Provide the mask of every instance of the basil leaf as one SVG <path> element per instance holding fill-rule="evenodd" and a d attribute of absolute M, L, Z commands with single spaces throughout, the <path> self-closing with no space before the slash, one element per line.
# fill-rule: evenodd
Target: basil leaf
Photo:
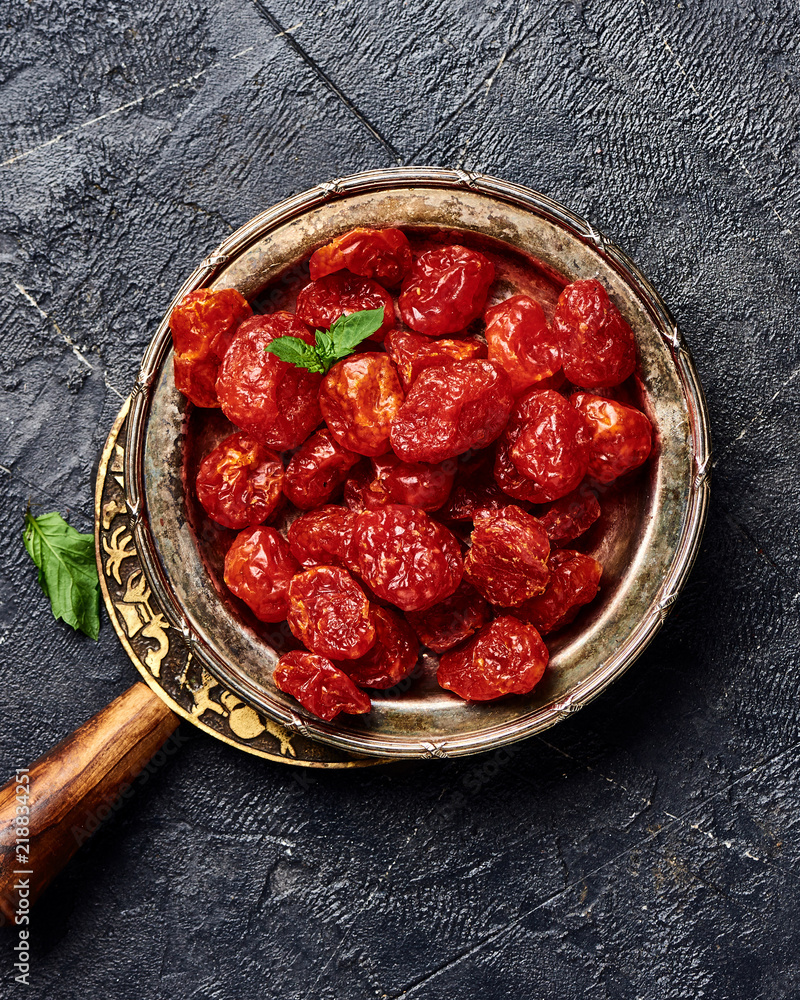
<path fill-rule="evenodd" d="M 274 354 L 284 361 L 317 372 L 321 372 L 325 370 L 321 364 L 317 348 L 296 337 L 290 336 L 284 336 L 273 339 L 264 350 Z"/>
<path fill-rule="evenodd" d="M 384 312 L 383 308 L 364 310 L 339 317 L 332 325 L 330 329 L 330 334 L 334 341 L 337 357 L 341 358 L 352 352 L 356 346 L 376 332 L 381 326 L 384 321 Z"/>
<path fill-rule="evenodd" d="M 268 344 L 265 350 L 278 356 L 282 360 L 315 372 L 325 374 L 335 362 L 350 355 L 356 346 L 376 332 L 384 322 L 384 309 L 380 308 L 372 310 L 365 310 L 341 316 L 333 323 L 329 331 L 315 330 L 315 345 L 309 345 L 298 337 L 286 336 L 276 338 Z"/>
<path fill-rule="evenodd" d="M 81 534 L 73 528 L 55 511 L 34 518 L 29 511 L 25 513 L 24 546 L 38 568 L 38 581 L 45 595 L 49 598 L 54 616 L 96 640 L 99 633 L 99 584 L 95 556 L 93 534 Z"/>

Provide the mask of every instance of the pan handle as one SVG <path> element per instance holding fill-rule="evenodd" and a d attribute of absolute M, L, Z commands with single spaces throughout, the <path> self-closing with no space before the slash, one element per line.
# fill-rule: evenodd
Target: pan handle
<path fill-rule="evenodd" d="M 147 685 L 139 681 L 24 771 L 20 770 L 0 791 L 0 913 L 13 923 L 23 915 L 86 839 L 132 794 L 131 783 L 179 725 L 180 719 Z"/>

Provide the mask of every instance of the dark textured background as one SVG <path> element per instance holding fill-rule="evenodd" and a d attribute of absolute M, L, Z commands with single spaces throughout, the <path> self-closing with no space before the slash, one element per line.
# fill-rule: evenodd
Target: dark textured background
<path fill-rule="evenodd" d="M 368 167 L 406 163 L 456 165 L 532 185 L 591 220 L 630 253 L 670 303 L 694 353 L 712 411 L 716 464 L 710 521 L 695 573 L 664 631 L 627 676 L 577 717 L 506 755 L 314 776 L 245 756 L 186 727 L 190 739 L 82 851 L 35 911 L 32 989 L 13 987 L 9 931 L 0 932 L 0 995 L 45 998 L 502 998 L 776 998 L 800 996 L 800 730 L 798 715 L 798 591 L 800 587 L 798 239 L 800 228 L 800 14 L 795 3 L 763 0 L 410 1 L 398 3 L 219 0 L 204 12 L 186 1 L 4 0 L 0 95 L 0 266 L 1 299 L 0 765 L 5 778 L 128 687 L 135 674 L 106 620 L 97 646 L 52 620 L 20 541 L 24 505 L 59 510 L 83 531 L 91 528 L 92 489 L 99 448 L 134 377 L 140 355 L 179 282 L 218 241 L 265 206 L 323 180 Z"/>

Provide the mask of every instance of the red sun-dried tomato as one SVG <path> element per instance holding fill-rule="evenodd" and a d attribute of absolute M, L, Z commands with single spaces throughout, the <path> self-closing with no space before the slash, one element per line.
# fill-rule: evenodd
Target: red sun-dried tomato
<path fill-rule="evenodd" d="M 417 662 L 419 643 L 409 624 L 391 610 L 374 605 L 371 609 L 371 619 L 375 629 L 376 639 L 371 649 L 358 659 L 337 661 L 337 665 L 359 686 L 383 690 L 393 687 L 411 674 Z"/>
<path fill-rule="evenodd" d="M 510 435 L 516 435 L 509 449 L 509 455 L 518 472 L 532 482 L 534 489 L 527 497 L 534 502 L 543 503 L 558 499 L 575 489 L 586 474 L 588 463 L 588 429 L 582 414 L 558 393 L 552 390 L 533 390 L 521 399 L 515 408 L 511 417 L 518 432 L 510 431 Z"/>
<path fill-rule="evenodd" d="M 375 510 L 366 510 L 357 514 L 354 532 L 354 547 L 358 557 L 359 574 L 378 597 L 393 603 L 404 611 L 421 610 L 443 600 L 455 591 L 463 575 L 463 562 L 458 542 L 448 529 L 432 520 L 425 512 L 403 505 L 390 504 Z"/>
<path fill-rule="evenodd" d="M 393 450 L 403 461 L 438 463 L 454 457 L 470 449 L 481 449 L 496 439 L 505 426 L 513 404 L 510 382 L 503 369 L 489 361 L 473 360 L 425 370 L 416 380 L 393 422 L 390 437 Z"/>
<path fill-rule="evenodd" d="M 466 580 L 462 580 L 456 591 L 443 601 L 423 611 L 408 612 L 406 617 L 419 638 L 426 646 L 438 653 L 445 652 L 472 635 L 492 618 L 492 610 L 490 605 Z"/>
<path fill-rule="evenodd" d="M 476 337 L 468 337 L 461 339 L 446 339 L 432 340 L 425 336 L 404 330 L 393 330 L 386 336 L 385 349 L 395 363 L 404 388 L 407 391 L 422 371 L 430 367 L 438 367 L 449 364 L 454 361 L 463 361 L 487 358 L 487 346 Z"/>
<path fill-rule="evenodd" d="M 370 711 L 371 703 L 367 694 L 359 689 L 347 675 L 324 656 L 302 651 L 291 651 L 280 658 L 272 675 L 277 688 L 293 697 L 310 712 L 325 721 L 331 721 L 342 712 L 349 714 L 363 714 Z"/>
<path fill-rule="evenodd" d="M 320 388 L 319 399 L 322 413 L 333 436 L 342 447 L 361 455 L 374 456 L 383 454 L 389 450 L 390 427 L 404 400 L 404 394 L 392 362 L 386 354 L 366 353 L 346 358 L 332 367 L 325 377 Z"/>
<path fill-rule="evenodd" d="M 554 318 L 554 330 L 561 343 L 563 368 L 567 379 L 575 385 L 587 388 L 598 388 L 618 385 L 634 372 L 636 360 L 636 346 L 633 332 L 599 281 L 590 279 L 577 281 L 566 286 L 559 297 Z"/>
<path fill-rule="evenodd" d="M 417 258 L 403 282 L 399 303 L 401 316 L 406 325 L 416 332 L 432 336 L 446 335 L 462 330 L 481 314 L 487 300 L 489 288 L 495 276 L 494 265 L 482 254 L 464 247 L 453 245 L 427 250 Z"/>
<path fill-rule="evenodd" d="M 571 397 L 571 402 L 583 415 L 590 431 L 589 460 L 588 474 L 602 483 L 608 483 L 643 464 L 648 457 L 652 447 L 652 426 L 646 415 L 632 406 L 587 393 L 578 393 Z"/>
<path fill-rule="evenodd" d="M 188 293 L 172 311 L 169 323 L 173 338 L 175 383 L 178 390 L 198 407 L 219 407 L 215 385 L 220 365 L 239 324 L 253 314 L 249 304 L 237 290 L 202 288 Z"/>
<path fill-rule="evenodd" d="M 373 489 L 374 495 L 383 494 L 386 498 L 386 502 L 409 505 L 430 512 L 438 509 L 445 503 L 451 490 L 457 466 L 457 462 L 450 460 L 435 465 L 417 462 L 411 463 L 403 461 L 392 453 L 372 459 L 374 472 Z M 369 499 L 365 505 L 370 506 Z"/>
<path fill-rule="evenodd" d="M 582 607 L 592 601 L 597 594 L 603 566 L 592 557 L 573 550 L 559 549 L 551 553 L 548 563 L 550 571 L 550 579 L 545 591 L 514 609 L 514 614 L 538 628 L 542 634 L 549 634 L 572 622 Z"/>
<path fill-rule="evenodd" d="M 336 238 L 330 243 L 317 250 L 309 260 L 310 278 L 314 281 L 334 272 L 345 269 L 353 274 L 373 279 L 386 288 L 396 288 L 410 269 L 412 262 L 411 247 L 404 233 L 400 230 L 391 228 L 380 230 L 365 228 L 356 228 Z"/>
<path fill-rule="evenodd" d="M 284 468 L 279 456 L 256 442 L 244 432 L 237 432 L 226 438 L 204 458 L 200 465 L 196 479 L 197 497 L 210 518 L 225 527 L 238 529 L 261 524 L 274 513 L 281 501 L 284 478 Z"/>
<path fill-rule="evenodd" d="M 541 304 L 525 295 L 516 295 L 485 311 L 485 320 L 489 359 L 504 368 L 510 378 L 513 392 L 517 395 L 534 385 L 539 385 L 545 380 L 551 380 L 561 369 L 561 352 L 558 338 L 549 327 Z"/>
<path fill-rule="evenodd" d="M 600 516 L 601 510 L 599 502 L 594 492 L 584 485 L 549 505 L 548 509 L 540 515 L 539 519 L 549 538 L 552 546 L 564 546 L 585 533 Z"/>
<path fill-rule="evenodd" d="M 315 509 L 295 519 L 289 527 L 287 534 L 292 553 L 302 566 L 309 567 L 320 565 L 342 566 L 348 569 L 354 568 L 355 562 L 352 550 L 355 515 L 345 507 L 337 505 L 326 505 Z"/>
<path fill-rule="evenodd" d="M 344 502 L 350 510 L 356 512 L 368 509 L 374 509 L 391 501 L 388 495 L 383 489 L 375 477 L 371 460 L 363 459 L 352 471 L 345 483 L 344 490 Z"/>
<path fill-rule="evenodd" d="M 289 588 L 289 605 L 287 620 L 292 633 L 312 651 L 335 659 L 355 659 L 365 654 L 375 641 L 375 629 L 371 622 L 369 601 L 361 588 L 348 571 L 340 567 L 321 565 L 302 571 L 293 578 Z"/>
<path fill-rule="evenodd" d="M 359 460 L 360 456 L 344 448 L 337 442 L 328 429 L 323 428 L 309 437 L 292 457 L 287 467 L 283 490 L 288 499 L 296 506 L 302 509 L 310 509 L 327 503 L 346 478 L 349 471 Z"/>
<path fill-rule="evenodd" d="M 460 521 L 473 520 L 478 510 L 495 510 L 508 506 L 509 498 L 498 486 L 493 474 L 494 455 L 491 448 L 476 454 L 474 461 L 459 464 L 454 485 L 446 504 L 437 512 L 437 519 L 447 521 Z"/>
<path fill-rule="evenodd" d="M 222 364 L 216 386 L 221 407 L 227 418 L 265 446 L 281 450 L 293 448 L 300 444 L 321 421 L 318 397 L 321 375 L 283 361 L 265 349 L 273 339 L 284 336 L 296 337 L 314 345 L 314 335 L 293 315 L 284 311 L 272 314 L 254 316 L 239 326 Z"/>
<path fill-rule="evenodd" d="M 314 329 L 329 329 L 334 322 L 342 316 L 365 310 L 384 309 L 384 323 L 369 339 L 381 342 L 387 332 L 394 327 L 395 319 L 394 305 L 391 295 L 377 282 L 346 271 L 337 271 L 310 283 L 299 292 L 297 299 L 296 312 L 299 319 Z"/>
<path fill-rule="evenodd" d="M 484 628 L 464 647 L 447 652 L 441 657 L 436 679 L 440 685 L 467 700 L 478 701 L 490 700 L 508 694 L 525 694 L 530 692 L 542 678 L 549 659 L 548 651 L 536 628 L 510 615 L 499 618 Z"/>
<path fill-rule="evenodd" d="M 254 527 L 240 531 L 227 553 L 224 566 L 224 579 L 231 592 L 246 603 L 260 620 L 268 622 L 279 622 L 286 618 L 289 604 L 289 585 L 300 568 L 287 543 L 275 529 L 268 527 Z"/>
<path fill-rule="evenodd" d="M 488 601 L 503 607 L 512 607 L 543 591 L 549 577 L 547 561 L 551 547 L 545 531 L 537 519 L 512 504 L 497 511 L 481 511 L 476 514 L 471 547 L 464 562 L 464 576 Z"/>

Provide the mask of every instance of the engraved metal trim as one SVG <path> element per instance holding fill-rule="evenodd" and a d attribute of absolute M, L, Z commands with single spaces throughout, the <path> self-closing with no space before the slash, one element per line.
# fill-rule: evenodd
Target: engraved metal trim
<path fill-rule="evenodd" d="M 276 229 L 330 202 L 357 195 L 388 193 L 396 189 L 441 189 L 484 196 L 494 200 L 500 213 L 504 204 L 520 208 L 585 245 L 626 285 L 667 346 L 682 391 L 693 469 L 679 538 L 662 580 L 661 594 L 677 595 L 685 583 L 698 552 L 709 504 L 710 428 L 705 400 L 691 355 L 680 337 L 673 317 L 652 285 L 625 253 L 600 234 L 593 226 L 550 198 L 522 186 L 487 176 L 430 167 L 378 169 L 346 177 L 289 198 L 251 220 L 229 237 L 211 255 L 236 260 Z M 489 749 L 538 733 L 592 700 L 630 666 L 655 635 L 665 616 L 656 599 L 634 628 L 621 639 L 613 654 L 571 691 L 569 697 L 522 714 L 509 721 L 465 735 L 457 734 L 447 740 L 448 756 L 459 756 Z M 140 383 L 132 401 L 125 458 L 125 477 L 130 508 L 139 511 L 144 498 L 143 452 L 154 380 L 171 346 L 167 320 L 172 308 L 187 292 L 210 282 L 205 262 L 182 284 L 143 357 Z M 388 757 L 418 757 L 430 755 L 431 740 L 370 733 L 309 719 L 304 730 L 313 738 L 348 752 Z M 158 557 L 146 515 L 135 535 L 150 587 L 172 623 L 182 615 Z M 198 646 L 196 654 L 210 671 L 248 703 L 258 703 L 256 688 L 213 650 Z M 294 726 L 296 714 L 278 704 L 258 707 L 284 726 Z"/>

